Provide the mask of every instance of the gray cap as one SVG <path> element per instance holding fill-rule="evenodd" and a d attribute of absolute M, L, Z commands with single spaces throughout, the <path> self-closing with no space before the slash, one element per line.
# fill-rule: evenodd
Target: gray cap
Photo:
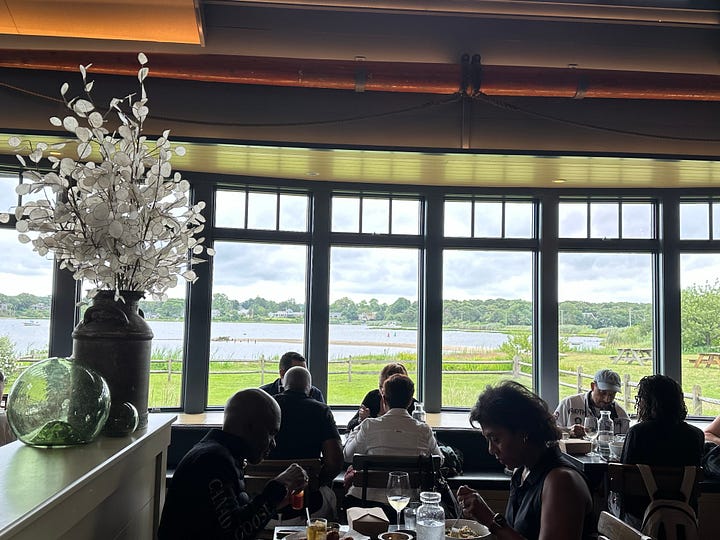
<path fill-rule="evenodd" d="M 621 380 L 619 374 L 609 369 L 602 369 L 597 372 L 594 377 L 594 381 L 600 390 L 611 391 L 617 392 L 621 391 Z"/>

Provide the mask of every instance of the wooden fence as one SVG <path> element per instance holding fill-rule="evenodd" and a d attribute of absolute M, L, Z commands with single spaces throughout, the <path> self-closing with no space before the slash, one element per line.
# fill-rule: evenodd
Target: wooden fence
<path fill-rule="evenodd" d="M 260 373 L 260 384 L 265 384 L 265 376 L 268 375 L 268 383 L 277 377 L 277 360 L 268 360 L 261 356 L 257 359 L 238 359 L 210 360 L 211 368 L 209 375 L 254 374 Z M 485 360 L 464 360 L 452 361 L 452 365 L 507 365 L 508 369 L 502 370 L 443 370 L 442 375 L 469 375 L 486 374 L 509 375 L 515 378 L 522 377 L 532 378 L 532 373 L 522 370 L 522 367 L 533 368 L 532 363 L 526 362 L 516 355 L 513 359 Z M 330 361 L 329 375 L 347 375 L 348 382 L 352 382 L 353 375 L 379 375 L 379 370 L 354 369 L 356 367 L 371 364 L 378 364 L 378 360 L 366 359 L 355 359 L 351 357 Z M 574 376 L 575 383 L 567 383 L 561 380 L 558 384 L 562 387 L 573 388 L 577 394 L 590 391 L 589 384 L 594 379 L 594 374 L 584 374 L 582 366 L 578 366 L 575 371 L 559 369 L 559 374 Z M 694 385 L 691 393 L 684 393 L 684 399 L 691 401 L 688 408 L 690 415 L 703 416 L 703 402 L 720 406 L 720 399 L 704 397 L 700 385 Z M 621 396 L 616 399 L 622 403 L 625 411 L 631 411 L 635 401 L 637 382 L 632 381 L 629 374 L 624 374 Z M 212 371 L 212 363 L 249 364 L 258 364 L 254 369 L 247 369 Z M 170 356 L 167 360 L 153 360 L 153 364 L 167 363 L 167 367 L 162 369 L 152 369 L 150 373 L 166 373 L 169 382 L 173 374 L 173 360 Z M 31 364 L 40 360 L 32 357 L 22 357 L 17 359 L 17 364 Z"/>

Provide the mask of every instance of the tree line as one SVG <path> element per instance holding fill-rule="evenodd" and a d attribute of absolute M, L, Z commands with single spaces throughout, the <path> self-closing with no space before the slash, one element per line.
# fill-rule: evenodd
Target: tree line
<path fill-rule="evenodd" d="M 651 303 L 564 301 L 558 304 L 559 327 L 576 327 L 573 332 L 581 329 L 596 330 L 607 328 L 632 328 L 644 335 L 652 333 L 652 307 Z M 532 303 L 526 300 L 497 298 L 482 300 L 443 300 L 443 325 L 450 328 L 495 330 L 513 326 L 531 327 L 532 323 Z M 689 286 L 681 291 L 683 349 L 687 351 L 720 347 L 720 280 L 715 282 Z M 359 323 L 415 327 L 418 319 L 418 302 L 401 297 L 389 303 L 373 299 L 356 302 L 346 296 L 331 303 L 329 310 L 331 323 L 350 324 Z M 303 322 L 305 305 L 292 299 L 277 302 L 260 297 L 243 300 L 233 299 L 222 293 L 215 293 L 212 304 L 212 319 L 216 321 L 232 322 L 273 320 Z M 23 318 L 50 318 L 51 297 L 22 293 L 14 296 L 0 294 L 0 316 Z M 185 318 L 185 300 L 172 298 L 165 301 L 142 301 L 141 306 L 147 319 L 176 321 Z"/>

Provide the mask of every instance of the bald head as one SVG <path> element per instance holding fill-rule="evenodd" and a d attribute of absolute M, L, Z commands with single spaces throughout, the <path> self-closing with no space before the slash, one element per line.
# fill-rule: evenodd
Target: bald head
<path fill-rule="evenodd" d="M 252 388 L 239 391 L 232 396 L 226 403 L 223 427 L 223 431 L 236 436 L 243 440 L 247 448 L 248 455 L 244 456 L 252 463 L 259 463 L 274 446 L 274 437 L 280 429 L 281 412 L 279 406 L 273 397 L 259 389 Z"/>
<path fill-rule="evenodd" d="M 283 386 L 285 389 L 304 393 L 309 396 L 312 384 L 312 380 L 310 371 L 303 367 L 298 366 L 288 369 L 283 379 Z"/>

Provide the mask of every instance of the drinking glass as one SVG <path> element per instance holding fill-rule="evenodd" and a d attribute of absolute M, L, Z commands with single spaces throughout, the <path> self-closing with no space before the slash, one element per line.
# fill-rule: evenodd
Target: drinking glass
<path fill-rule="evenodd" d="M 598 435 L 598 424 L 597 419 L 594 415 L 586 416 L 584 421 L 583 426 L 585 430 L 586 437 L 591 441 L 591 450 L 590 454 L 593 455 L 595 454 L 595 440 Z"/>
<path fill-rule="evenodd" d="M 409 475 L 407 472 L 389 472 L 386 494 L 390 506 L 396 511 L 397 517 L 397 528 L 400 529 L 400 513 L 410 500 L 412 493 L 410 486 Z"/>
<path fill-rule="evenodd" d="M 409 502 L 404 511 L 404 529 L 415 530 L 416 528 L 416 518 L 417 510 L 420 505 L 420 501 L 413 501 Z"/>
<path fill-rule="evenodd" d="M 310 518 L 307 523 L 307 531 L 306 529 L 307 540 L 326 540 L 327 530 L 327 519 L 323 518 Z"/>

